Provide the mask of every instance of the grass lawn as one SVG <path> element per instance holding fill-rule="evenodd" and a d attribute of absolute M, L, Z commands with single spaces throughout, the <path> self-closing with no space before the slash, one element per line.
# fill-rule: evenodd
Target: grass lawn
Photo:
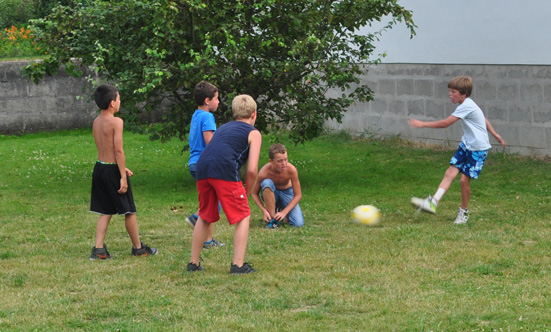
<path fill-rule="evenodd" d="M 304 195 L 301 204 L 306 220 L 305 228 L 268 230 L 262 228 L 260 211 L 250 199 L 253 214 L 246 259 L 260 272 L 244 276 L 230 276 L 229 269 L 232 257 L 233 227 L 228 226 L 224 215 L 215 228 L 215 237 L 228 245 L 223 248 L 202 251 L 204 273 L 188 274 L 185 270 L 190 254 L 192 230 L 183 219 L 197 208 L 196 187 L 187 169 L 187 153 L 181 154 L 182 142 L 150 142 L 146 136 L 125 132 L 126 165 L 134 172 L 132 180 L 142 240 L 160 250 L 156 257 L 140 258 L 130 257 L 131 244 L 121 216 L 112 218 L 106 241 L 114 258 L 108 261 L 89 261 L 89 254 L 94 243 L 96 215 L 88 212 L 92 169 L 97 155 L 90 129 L 0 138 L 0 331 L 436 331 L 551 331 L 551 264 L 550 181 L 549 162 L 492 152 L 479 180 L 473 181 L 470 219 L 467 225 L 452 225 L 461 197 L 457 179 L 439 206 L 437 215 L 420 214 L 416 219 L 409 197 L 434 194 L 454 150 L 424 148 L 398 140 L 351 140 L 344 135 L 324 136 L 297 147 L 286 141 L 290 161 L 298 168 Z M 348 211 L 360 204 L 374 204 L 384 213 L 379 227 L 354 224 Z M 266 163 L 270 137 L 265 136 L 260 163 Z"/>

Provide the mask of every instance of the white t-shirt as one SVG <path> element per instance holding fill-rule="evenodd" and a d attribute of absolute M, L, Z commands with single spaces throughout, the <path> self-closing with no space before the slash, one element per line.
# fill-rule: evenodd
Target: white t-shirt
<path fill-rule="evenodd" d="M 453 116 L 460 118 L 464 133 L 462 139 L 463 142 L 468 150 L 475 151 L 487 150 L 491 148 L 486 126 L 485 117 L 482 111 L 471 98 L 466 98 L 456 109 L 452 115 Z"/>

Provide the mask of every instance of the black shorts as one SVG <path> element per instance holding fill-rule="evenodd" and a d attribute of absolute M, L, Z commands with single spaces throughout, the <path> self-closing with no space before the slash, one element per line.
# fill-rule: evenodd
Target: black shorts
<path fill-rule="evenodd" d="M 120 188 L 120 172 L 117 164 L 104 164 L 100 162 L 96 162 L 93 172 L 91 195 L 91 200 L 90 211 L 105 215 L 113 215 L 117 214 L 121 215 L 137 213 L 136 212 L 129 176 L 127 179 L 128 188 L 126 194 L 119 194 L 118 191 Z"/>

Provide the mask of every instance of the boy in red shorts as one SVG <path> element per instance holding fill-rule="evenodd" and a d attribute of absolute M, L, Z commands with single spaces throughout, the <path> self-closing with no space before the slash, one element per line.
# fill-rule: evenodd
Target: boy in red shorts
<path fill-rule="evenodd" d="M 251 213 L 248 202 L 248 197 L 252 191 L 258 171 L 258 165 L 262 138 L 260 133 L 254 126 L 257 116 L 256 103 L 250 95 L 237 95 L 232 102 L 232 108 L 234 120 L 219 127 L 212 139 L 202 152 L 197 163 L 197 184 L 199 200 L 199 216 L 194 228 L 190 261 L 186 268 L 188 272 L 202 271 L 203 269 L 199 262 L 200 254 L 208 233 L 209 224 L 217 222 L 220 218 L 218 205 L 219 201 L 230 225 L 236 225 L 234 236 L 234 255 L 230 270 L 230 274 L 243 274 L 256 272 L 251 265 L 244 261 L 247 243 Z M 245 183 L 244 187 L 239 175 L 239 168 L 248 161 Z"/>

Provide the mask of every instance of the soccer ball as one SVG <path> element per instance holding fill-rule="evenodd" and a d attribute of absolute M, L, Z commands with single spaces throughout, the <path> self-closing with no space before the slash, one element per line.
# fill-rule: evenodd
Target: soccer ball
<path fill-rule="evenodd" d="M 380 210 L 371 205 L 360 205 L 353 209 L 351 213 L 352 218 L 355 222 L 372 226 L 376 225 L 380 222 L 381 216 Z"/>

